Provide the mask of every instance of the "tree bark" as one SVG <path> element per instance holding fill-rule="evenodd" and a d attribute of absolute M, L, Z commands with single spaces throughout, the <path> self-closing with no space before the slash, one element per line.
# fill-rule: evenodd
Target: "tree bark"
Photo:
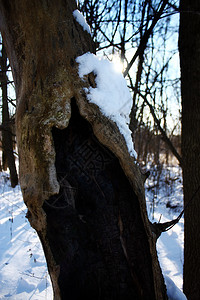
<path fill-rule="evenodd" d="M 76 57 L 88 51 L 95 52 L 90 36 L 75 20 L 72 14 L 76 7 L 75 1 L 52 1 L 0 0 L 0 28 L 5 39 L 15 81 L 17 94 L 17 137 L 20 161 L 20 181 L 24 199 L 28 209 L 28 217 L 31 224 L 37 231 L 43 246 L 53 286 L 55 299 L 110 299 L 167 299 L 165 286 L 157 258 L 155 243 L 147 217 L 142 174 L 129 153 L 124 139 L 115 123 L 105 117 L 96 105 L 87 102 L 84 88 L 95 85 L 94 74 L 89 74 L 83 82 L 79 77 Z"/>
<path fill-rule="evenodd" d="M 18 177 L 15 163 L 15 159 L 13 151 L 13 137 L 12 130 L 10 124 L 9 110 L 8 106 L 7 83 L 7 56 L 4 44 L 2 44 L 1 70 L 1 77 L 0 77 L 2 92 L 2 125 L 4 129 L 2 131 L 2 147 L 3 159 L 2 161 L 3 165 L 3 169 L 6 170 L 9 168 L 11 185 L 14 188 L 18 183 Z"/>
<path fill-rule="evenodd" d="M 200 185 L 200 133 L 200 74 L 200 31 L 199 33 L 200 21 L 199 15 L 200 7 L 200 2 L 197 0 L 181 0 L 180 5 L 180 20 L 179 43 L 181 74 L 182 111 L 182 161 L 183 175 L 184 197 L 184 204 L 186 205 Z M 197 195 L 191 203 L 187 207 L 185 211 L 185 235 L 184 239 L 185 243 L 184 248 L 184 292 L 189 300 L 200 299 L 200 241 L 200 221 L 199 217 L 200 207 L 199 195 Z"/>

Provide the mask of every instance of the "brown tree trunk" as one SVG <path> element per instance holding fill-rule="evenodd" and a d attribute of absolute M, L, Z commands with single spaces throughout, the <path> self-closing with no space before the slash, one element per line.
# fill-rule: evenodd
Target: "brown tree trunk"
<path fill-rule="evenodd" d="M 18 177 L 16 168 L 14 155 L 13 150 L 13 137 L 12 130 L 10 125 L 9 110 L 8 105 L 7 84 L 7 56 L 4 44 L 2 44 L 1 68 L 1 75 L 0 79 L 2 88 L 2 124 L 3 128 L 2 133 L 2 140 L 3 164 L 3 168 L 5 171 L 8 167 L 9 168 L 11 185 L 13 188 L 18 184 Z"/>
<path fill-rule="evenodd" d="M 180 17 L 179 47 L 180 53 L 181 77 L 182 109 L 182 143 L 183 175 L 184 197 L 184 202 L 186 206 L 200 184 L 200 54 L 200 18 L 199 14 L 200 8 L 200 4 L 199 0 L 181 0 L 180 5 L 181 12 Z M 200 217 L 199 219 L 200 208 L 199 193 L 185 210 L 185 235 L 184 239 L 185 243 L 184 250 L 184 292 L 189 300 L 195 300 L 200 299 Z"/>
<path fill-rule="evenodd" d="M 54 290 L 54 299 L 110 299 L 167 299 L 166 292 L 156 253 L 155 243 L 147 218 L 142 175 L 128 152 L 125 142 L 116 125 L 102 114 L 96 105 L 87 102 L 84 88 L 95 84 L 93 74 L 88 75 L 84 82 L 79 78 L 75 58 L 88 51 L 93 52 L 94 50 L 90 35 L 75 21 L 72 14 L 76 7 L 75 1 L 51 0 L 53 1 L 0 0 L 0 24 L 2 33 L 5 39 L 17 90 L 17 136 L 20 160 L 20 181 L 24 199 L 28 207 L 28 217 L 31 224 L 37 231 L 43 246 Z"/>

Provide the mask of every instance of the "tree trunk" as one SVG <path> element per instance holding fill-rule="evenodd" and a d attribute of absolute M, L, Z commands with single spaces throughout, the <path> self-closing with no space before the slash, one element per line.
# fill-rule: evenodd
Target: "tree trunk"
<path fill-rule="evenodd" d="M 0 24 L 2 33 L 5 39 L 15 81 L 17 94 L 17 137 L 20 160 L 20 181 L 24 199 L 28 207 L 28 217 L 31 224 L 37 231 L 43 246 L 53 286 L 55 299 L 112 299 L 167 299 L 165 287 L 155 250 L 155 240 L 151 232 L 146 212 L 143 179 L 139 169 L 128 152 L 124 139 L 115 123 L 105 117 L 96 105 L 87 102 L 84 88 L 95 85 L 94 74 L 89 74 L 83 82 L 79 77 L 75 58 L 83 53 L 94 50 L 90 35 L 75 21 L 72 14 L 76 7 L 75 1 L 67 1 L 55 0 L 49 1 L 1 0 L 0 5 Z"/>
<path fill-rule="evenodd" d="M 2 44 L 2 48 L 1 67 L 1 75 L 2 97 L 2 125 L 4 129 L 2 131 L 2 139 L 3 165 L 3 169 L 6 170 L 9 168 L 11 185 L 14 188 L 18 183 L 18 177 L 16 168 L 14 155 L 13 150 L 13 137 L 12 130 L 10 125 L 9 110 L 8 105 L 7 84 L 7 56 L 4 44 Z"/>
<path fill-rule="evenodd" d="M 180 5 L 181 12 L 180 17 L 179 47 L 180 53 L 181 77 L 182 109 L 182 147 L 184 199 L 184 204 L 187 205 L 200 184 L 200 99 L 200 34 L 199 30 L 200 26 L 200 19 L 199 14 L 200 8 L 200 4 L 199 0 L 181 0 Z M 185 210 L 185 235 L 184 239 L 185 243 L 184 250 L 184 292 L 189 300 L 200 299 L 200 242 L 200 220 L 199 216 L 200 208 L 199 193 Z"/>

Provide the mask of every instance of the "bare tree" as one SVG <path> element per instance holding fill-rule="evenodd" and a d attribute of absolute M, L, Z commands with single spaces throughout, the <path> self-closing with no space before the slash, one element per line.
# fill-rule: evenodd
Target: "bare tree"
<path fill-rule="evenodd" d="M 139 141 L 136 137 L 138 125 L 141 123 L 150 123 L 150 131 L 154 130 L 154 134 L 160 133 L 165 143 L 166 153 L 169 149 L 176 158 L 179 164 L 181 164 L 181 155 L 175 147 L 170 139 L 170 132 L 168 123 L 170 112 L 168 108 L 166 111 L 167 102 L 174 101 L 174 91 L 172 90 L 176 85 L 179 89 L 179 78 L 173 78 L 173 72 L 171 70 L 172 61 L 174 57 L 178 52 L 178 43 L 173 49 L 169 41 L 173 35 L 176 36 L 178 42 L 178 23 L 173 19 L 178 10 L 174 2 L 153 0 L 136 1 L 125 0 L 113 1 L 103 1 L 84 0 L 80 2 L 80 8 L 85 15 L 87 20 L 91 27 L 93 37 L 96 40 L 97 52 L 103 53 L 112 60 L 112 55 L 119 54 L 124 65 L 124 75 L 127 79 L 131 91 L 133 95 L 133 104 L 130 116 L 130 128 L 133 134 L 133 139 Z M 148 122 L 146 117 L 150 112 L 152 121 Z M 141 139 L 140 143 L 146 143 L 145 139 Z M 161 155 L 157 146 L 157 156 Z"/>
<path fill-rule="evenodd" d="M 15 159 L 13 149 L 13 135 L 10 116 L 9 117 L 8 95 L 8 82 L 7 73 L 8 69 L 7 60 L 7 56 L 4 44 L 2 44 L 2 54 L 0 60 L 1 75 L 0 78 L 2 93 L 2 141 L 3 163 L 3 169 L 6 170 L 8 166 L 10 173 L 11 186 L 14 187 L 18 184 L 18 177 L 15 163 Z"/>
<path fill-rule="evenodd" d="M 199 133 L 200 125 L 200 87 L 199 83 L 200 73 L 200 59 L 199 55 L 200 47 L 200 36 L 199 32 L 200 20 L 199 11 L 200 13 L 200 2 L 196 0 L 192 1 L 186 0 L 180 0 L 180 20 L 179 43 L 181 74 L 182 111 L 182 148 L 183 170 L 184 204 L 187 209 L 185 209 L 184 261 L 184 292 L 189 300 L 195 300 L 200 298 L 200 267 L 200 246 L 199 242 L 200 236 L 200 221 L 199 217 L 200 207 L 199 195 L 200 177 L 199 155 L 200 143 L 200 137 Z M 196 196 L 191 203 L 190 201 L 194 194 Z"/>

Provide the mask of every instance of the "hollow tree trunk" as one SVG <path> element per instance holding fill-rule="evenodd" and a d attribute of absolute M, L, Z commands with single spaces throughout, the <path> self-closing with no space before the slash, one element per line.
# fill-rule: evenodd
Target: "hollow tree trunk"
<path fill-rule="evenodd" d="M 166 292 L 163 279 L 156 255 L 155 242 L 151 232 L 147 216 L 144 195 L 143 178 L 133 159 L 129 154 L 123 137 L 115 124 L 104 116 L 96 105 L 87 102 L 84 88 L 95 85 L 94 76 L 90 73 L 83 82 L 79 77 L 75 58 L 88 51 L 94 52 L 93 44 L 90 36 L 73 18 L 72 14 L 76 7 L 75 1 L 64 1 L 58 0 L 46 1 L 0 1 L 0 24 L 2 33 L 5 39 L 15 81 L 17 94 L 17 136 L 20 160 L 20 179 L 24 200 L 28 208 L 28 217 L 31 224 L 37 231 L 43 246 L 53 286 L 55 299 L 109 299 L 166 299 Z"/>
<path fill-rule="evenodd" d="M 179 45 L 180 56 L 181 76 L 182 112 L 182 147 L 183 169 L 184 204 L 186 206 L 200 185 L 200 158 L 199 154 L 200 144 L 200 78 L 200 34 L 199 30 L 200 24 L 200 19 L 199 15 L 200 7 L 200 2 L 197 0 L 180 0 L 180 7 L 181 11 L 180 18 Z M 200 241 L 200 220 L 199 215 L 200 209 L 199 192 L 187 207 L 184 214 L 185 221 L 184 240 L 184 285 L 183 283 L 184 292 L 189 300 L 193 300 L 200 299 Z"/>

